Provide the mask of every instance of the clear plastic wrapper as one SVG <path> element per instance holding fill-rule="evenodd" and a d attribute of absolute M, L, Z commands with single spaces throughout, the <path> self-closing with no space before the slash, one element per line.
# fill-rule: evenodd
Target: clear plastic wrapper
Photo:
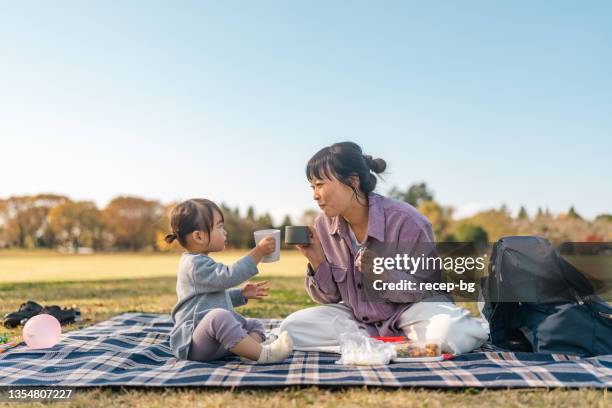
<path fill-rule="evenodd" d="M 354 365 L 387 365 L 396 355 L 395 347 L 391 344 L 372 338 L 364 331 L 359 329 L 356 323 L 352 321 L 344 321 L 340 323 L 336 320 L 336 325 L 339 329 L 339 338 L 341 357 L 335 364 Z"/>

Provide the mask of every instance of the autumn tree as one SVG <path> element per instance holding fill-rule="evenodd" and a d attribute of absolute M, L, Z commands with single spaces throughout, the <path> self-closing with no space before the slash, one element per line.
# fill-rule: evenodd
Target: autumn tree
<path fill-rule="evenodd" d="M 432 200 L 427 200 L 425 201 L 421 201 L 417 208 L 417 210 L 431 222 L 433 231 L 437 241 L 443 241 L 448 238 L 449 230 L 452 223 L 452 219 L 453 207 L 445 207 Z"/>
<path fill-rule="evenodd" d="M 480 212 L 470 217 L 465 218 L 462 220 L 470 224 L 482 227 L 488 233 L 488 238 L 492 241 L 496 241 L 502 237 L 506 236 L 515 235 L 517 230 L 514 221 L 506 207 L 504 205 L 499 209 L 492 209 Z"/>
<path fill-rule="evenodd" d="M 66 196 L 50 194 L 39 194 L 35 196 L 15 196 L 7 199 L 3 209 L 4 213 L 2 216 L 6 221 L 4 225 L 6 240 L 9 244 L 21 248 L 50 247 L 55 244 L 53 235 L 50 231 L 48 225 L 47 216 L 51 208 L 59 204 L 69 200 Z"/>
<path fill-rule="evenodd" d="M 48 214 L 50 228 L 61 243 L 70 246 L 75 250 L 82 246 L 90 246 L 96 249 L 100 249 L 103 243 L 102 240 L 103 227 L 101 213 L 93 202 L 89 201 L 67 201 L 53 207 Z"/>
<path fill-rule="evenodd" d="M 0 199 L 0 248 L 8 246 L 7 238 L 6 233 L 6 229 L 5 227 L 8 220 L 8 217 L 6 209 L 7 207 L 7 200 Z"/>
<path fill-rule="evenodd" d="M 122 250 L 127 250 L 156 249 L 156 233 L 161 227 L 162 217 L 164 210 L 163 206 L 157 201 L 128 196 L 121 196 L 112 200 L 102 212 L 102 218 L 108 233 L 108 238 L 111 242 L 112 247 Z"/>

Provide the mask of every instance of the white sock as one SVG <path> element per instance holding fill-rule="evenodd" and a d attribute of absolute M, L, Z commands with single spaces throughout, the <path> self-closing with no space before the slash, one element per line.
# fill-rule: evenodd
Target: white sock
<path fill-rule="evenodd" d="M 288 357 L 293 350 L 293 342 L 287 331 L 283 331 L 275 341 L 268 345 L 263 345 L 261 353 L 257 363 L 274 363 L 282 361 Z"/>

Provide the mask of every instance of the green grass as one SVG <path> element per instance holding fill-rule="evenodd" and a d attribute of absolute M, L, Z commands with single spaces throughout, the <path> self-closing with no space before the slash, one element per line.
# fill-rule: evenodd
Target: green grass
<path fill-rule="evenodd" d="M 176 301 L 175 288 L 175 273 L 178 254 L 150 254 L 61 255 L 48 252 L 30 252 L 0 251 L 0 314 L 17 309 L 24 300 L 33 299 L 45 304 L 78 305 L 83 313 L 84 321 L 65 327 L 65 331 L 84 327 L 121 313 L 134 311 L 168 313 Z M 606 391 L 588 390 L 504 390 L 494 391 L 469 389 L 457 390 L 429 390 L 409 389 L 391 390 L 372 388 L 323 389 L 314 387 L 266 390 L 156 389 L 96 389 L 78 390 L 72 405 L 85 407 L 128 406 L 144 407 L 155 406 L 186 406 L 241 407 L 247 405 L 251 407 L 362 406 L 410 407 L 417 406 L 441 407 L 446 406 L 572 406 L 606 407 L 610 404 Z M 271 288 L 271 297 L 261 301 L 252 301 L 239 311 L 251 317 L 284 317 L 296 310 L 314 305 L 303 288 L 304 260 L 296 251 L 284 251 L 280 262 L 260 265 L 261 275 L 254 280 L 269 280 Z M 228 262 L 243 255 L 242 251 L 227 252 L 216 258 Z M 17 338 L 21 332 L 17 330 L 7 330 L 11 338 Z M 473 305 L 466 305 L 473 311 Z"/>

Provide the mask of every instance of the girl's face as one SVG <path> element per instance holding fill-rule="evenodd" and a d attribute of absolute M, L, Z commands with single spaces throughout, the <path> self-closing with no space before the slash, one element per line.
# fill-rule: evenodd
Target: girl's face
<path fill-rule="evenodd" d="M 225 248 L 227 236 L 227 233 L 224 228 L 224 223 L 221 215 L 218 211 L 214 211 L 213 220 L 213 224 L 209 235 L 206 231 L 193 231 L 191 235 L 191 239 L 193 246 L 195 252 L 200 252 L 204 253 L 221 251 Z"/>
<path fill-rule="evenodd" d="M 218 211 L 214 211 L 213 224 L 210 234 L 209 251 L 213 252 L 217 251 L 221 251 L 225 248 L 227 237 L 227 233 L 224 228 L 224 223 L 221 215 Z"/>
<path fill-rule="evenodd" d="M 319 179 L 313 178 L 310 183 L 313 190 L 313 198 L 317 203 L 323 212 L 329 217 L 337 216 L 348 210 L 356 199 L 355 194 L 352 188 L 344 184 L 333 177 L 330 179 Z M 352 180 L 354 184 L 358 185 L 359 181 L 358 177 L 354 176 Z"/>

